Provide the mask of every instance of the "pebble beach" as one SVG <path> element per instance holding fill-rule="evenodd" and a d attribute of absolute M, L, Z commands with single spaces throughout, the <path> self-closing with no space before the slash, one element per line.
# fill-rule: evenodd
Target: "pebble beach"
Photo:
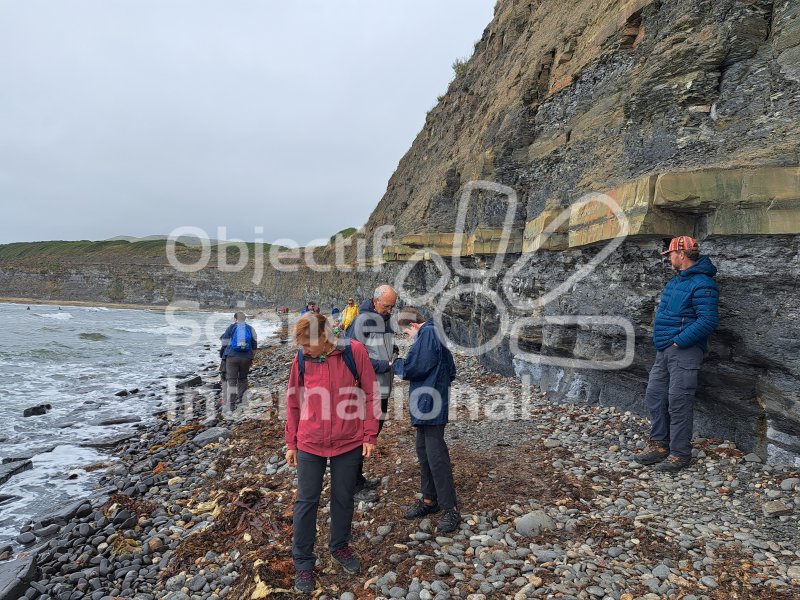
<path fill-rule="evenodd" d="M 377 456 L 366 463 L 366 472 L 382 478 L 378 502 L 357 504 L 351 546 L 362 556 L 363 574 L 351 577 L 333 565 L 326 551 L 328 509 L 320 506 L 316 598 L 407 598 L 413 600 L 522 598 L 687 600 L 741 598 L 788 599 L 800 596 L 800 474 L 795 468 L 770 466 L 725 440 L 695 439 L 693 465 L 677 474 L 659 474 L 632 461 L 630 455 L 646 441 L 647 420 L 609 407 L 552 403 L 536 385 L 488 372 L 473 357 L 456 356 L 459 374 L 454 395 L 465 400 L 457 403 L 447 429 L 463 521 L 459 530 L 444 538 L 435 533 L 436 518 L 406 522 L 401 514 L 416 501 L 419 483 L 412 426 L 400 414 L 388 422 L 379 440 Z M 292 590 L 291 525 L 295 472 L 284 463 L 282 404 L 293 348 L 274 339 L 258 351 L 250 379 L 251 399 L 242 408 L 215 421 L 206 410 L 220 393 L 215 363 L 186 379 L 193 383 L 182 388 L 181 414 L 159 413 L 156 424 L 119 442 L 113 451 L 118 459 L 105 468 L 94 495 L 55 509 L 51 517 L 26 525 L 14 544 L 0 550 L 0 598 L 217 600 L 297 597 Z M 401 406 L 408 387 L 398 383 L 394 393 Z"/>

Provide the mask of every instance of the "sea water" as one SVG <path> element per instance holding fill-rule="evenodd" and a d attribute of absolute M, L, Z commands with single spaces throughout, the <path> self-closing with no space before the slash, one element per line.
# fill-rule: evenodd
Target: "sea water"
<path fill-rule="evenodd" d="M 146 426 L 153 418 L 152 413 L 164 405 L 164 378 L 194 372 L 218 361 L 219 337 L 232 319 L 232 313 L 193 313 L 167 314 L 163 311 L 86 307 L 12 304 L 0 304 L 0 459 L 30 457 L 34 468 L 16 475 L 0 487 L 0 545 L 12 540 L 26 521 L 47 515 L 70 500 L 88 496 L 104 470 L 86 471 L 82 468 L 114 461 L 112 454 L 85 445 Z M 251 321 L 262 341 L 274 331 L 274 322 L 256 319 Z M 142 422 L 115 426 L 98 426 L 104 418 L 139 417 Z M 156 395 L 117 397 L 115 392 L 149 386 Z M 47 403 L 53 407 L 44 415 L 23 417 L 25 408 Z"/>

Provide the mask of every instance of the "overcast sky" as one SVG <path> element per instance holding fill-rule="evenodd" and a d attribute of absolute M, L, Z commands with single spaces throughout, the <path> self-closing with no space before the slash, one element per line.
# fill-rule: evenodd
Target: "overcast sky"
<path fill-rule="evenodd" d="M 227 226 L 227 238 L 255 239 L 255 226 L 263 227 L 263 239 L 292 238 L 303 244 L 365 222 L 385 190 L 388 178 L 424 123 L 425 115 L 451 80 L 453 59 L 468 56 L 493 15 L 493 0 L 401 0 L 389 1 L 323 0 L 0 0 L 0 242 L 64 239 L 105 239 L 112 236 L 165 234 L 182 225 L 202 228 L 214 239 L 219 226 Z"/>

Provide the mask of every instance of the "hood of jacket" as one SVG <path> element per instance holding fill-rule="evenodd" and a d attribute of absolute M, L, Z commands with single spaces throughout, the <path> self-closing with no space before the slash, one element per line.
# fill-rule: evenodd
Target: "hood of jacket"
<path fill-rule="evenodd" d="M 701 274 L 713 277 L 717 274 L 717 269 L 707 256 L 701 256 L 693 265 L 686 269 L 679 272 L 678 275 L 682 277 L 688 277 L 697 274 Z"/>
<path fill-rule="evenodd" d="M 391 324 L 391 312 L 389 315 L 385 315 L 378 313 L 374 306 L 373 299 L 370 298 L 362 302 L 362 303 L 359 307 L 359 313 L 373 313 L 384 320 L 387 332 L 395 332 Z"/>

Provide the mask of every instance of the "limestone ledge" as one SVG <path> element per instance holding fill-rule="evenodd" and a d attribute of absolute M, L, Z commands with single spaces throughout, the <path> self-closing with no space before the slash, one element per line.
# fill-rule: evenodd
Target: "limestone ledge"
<path fill-rule="evenodd" d="M 556 251 L 584 247 L 614 239 L 622 235 L 622 224 L 612 208 L 614 202 L 628 221 L 628 236 L 669 237 L 686 234 L 702 239 L 711 235 L 763 235 L 800 234 L 800 167 L 760 167 L 753 168 L 716 169 L 648 175 L 595 195 L 586 196 L 569 207 L 549 206 L 525 225 L 524 230 L 513 230 L 505 253 L 527 253 L 542 250 Z M 502 228 L 479 228 L 468 234 L 442 233 L 422 233 L 404 236 L 397 245 L 386 247 L 382 259 L 387 262 L 407 260 L 420 250 L 437 252 L 442 257 L 452 257 L 457 248 L 460 256 L 491 255 L 501 252 Z"/>
<path fill-rule="evenodd" d="M 443 257 L 485 255 L 497 254 L 502 252 L 516 254 L 522 252 L 523 247 L 521 231 L 512 231 L 503 251 L 503 228 L 478 228 L 467 235 L 452 233 L 423 233 L 404 236 L 398 245 L 389 246 L 383 250 L 383 258 L 387 261 L 402 261 L 410 259 L 413 255 L 421 251 L 425 259 L 425 251 L 434 251 Z"/>

